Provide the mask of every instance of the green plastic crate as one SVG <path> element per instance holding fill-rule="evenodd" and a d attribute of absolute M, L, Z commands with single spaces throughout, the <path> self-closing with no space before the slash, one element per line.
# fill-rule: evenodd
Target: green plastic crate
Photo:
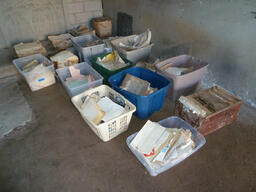
<path fill-rule="evenodd" d="M 127 66 L 114 71 L 111 71 L 105 68 L 96 62 L 98 57 L 102 58 L 108 54 L 110 53 L 104 53 L 106 54 L 101 54 L 90 58 L 91 64 L 92 62 L 92 67 L 99 73 L 103 76 L 104 80 L 103 81 L 104 84 L 109 85 L 108 79 L 113 75 L 125 69 L 127 69 L 133 66 L 133 63 L 125 58 L 121 56 L 121 57 L 125 63 L 129 63 L 129 65 Z"/>

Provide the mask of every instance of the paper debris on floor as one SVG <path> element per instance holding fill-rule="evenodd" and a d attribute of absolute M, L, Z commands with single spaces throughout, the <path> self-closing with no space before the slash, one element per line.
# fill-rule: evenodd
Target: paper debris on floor
<path fill-rule="evenodd" d="M 119 116 L 125 112 L 126 111 L 125 108 L 116 103 L 109 98 L 104 96 L 100 98 L 98 95 L 93 94 L 89 96 L 88 96 L 84 102 L 81 106 L 82 114 L 84 116 L 88 119 L 93 122 L 97 125 L 108 121 Z"/>
<path fill-rule="evenodd" d="M 88 28 L 85 24 L 83 24 L 78 26 L 72 30 L 71 29 L 71 33 L 70 31 L 71 35 L 76 36 L 86 35 L 90 34 L 95 35 L 95 30 L 92 30 Z"/>
<path fill-rule="evenodd" d="M 102 58 L 98 57 L 96 62 L 101 65 L 105 68 L 111 71 L 117 70 L 124 67 L 128 66 L 129 64 L 124 62 L 124 61 L 120 56 L 117 51 L 112 51 L 112 52 L 108 54 Z"/>
<path fill-rule="evenodd" d="M 194 67 L 193 66 L 189 67 L 184 67 L 174 66 L 172 65 L 174 64 L 170 63 L 168 64 L 167 64 L 161 67 L 161 70 L 173 75 L 177 75 L 177 76 L 189 73 L 193 71 L 194 69 Z"/>
<path fill-rule="evenodd" d="M 158 90 L 156 89 L 158 88 L 152 88 L 149 82 L 139 78 L 130 74 L 126 74 L 126 75 L 121 84 L 120 88 L 121 88 L 134 94 L 144 96 L 148 95 Z"/>
<path fill-rule="evenodd" d="M 54 36 L 48 36 L 48 38 L 51 42 L 53 46 L 57 49 L 62 50 L 66 49 L 72 46 L 71 38 L 74 37 L 71 34 L 67 33 L 63 34 L 62 34 Z"/>
<path fill-rule="evenodd" d="M 62 51 L 51 57 L 50 56 L 50 60 L 54 63 L 56 68 L 62 68 L 64 67 L 73 65 L 78 63 L 79 62 L 79 58 L 74 54 L 71 51 L 65 50 L 63 51 Z"/>
<path fill-rule="evenodd" d="M 148 28 L 147 31 L 141 34 L 137 35 L 133 38 L 129 39 L 125 42 L 121 42 L 119 43 L 119 47 L 125 49 L 123 50 L 129 51 L 145 47 L 146 46 L 150 45 L 151 40 L 151 36 L 152 36 L 151 32 Z"/>
<path fill-rule="evenodd" d="M 190 130 L 185 130 L 181 128 L 166 128 L 155 122 L 148 120 L 132 141 L 131 146 L 140 153 L 149 165 L 154 168 L 155 164 L 162 165 L 167 163 L 173 160 L 178 160 L 176 159 L 182 158 L 190 153 L 195 148 L 195 144 L 192 138 L 192 134 Z"/>
<path fill-rule="evenodd" d="M 71 88 L 75 88 L 80 86 L 91 82 L 94 81 L 94 77 L 90 74 L 89 75 L 85 75 L 81 74 L 80 69 L 75 68 L 74 66 L 70 66 L 69 69 L 71 76 L 71 77 L 66 78 L 66 82 L 68 87 Z"/>
<path fill-rule="evenodd" d="M 47 53 L 47 52 L 45 48 L 43 46 L 40 41 L 34 41 L 36 42 L 26 43 L 21 43 L 14 45 L 14 49 L 18 57 L 23 57 L 31 55 L 41 53 L 39 54 L 46 55 Z"/>

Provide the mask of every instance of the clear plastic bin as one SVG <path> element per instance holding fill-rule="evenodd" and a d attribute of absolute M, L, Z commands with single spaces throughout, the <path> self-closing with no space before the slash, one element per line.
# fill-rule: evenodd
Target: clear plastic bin
<path fill-rule="evenodd" d="M 132 35 L 130 36 L 129 36 L 117 39 L 111 41 L 111 43 L 115 49 L 117 49 L 120 55 L 121 55 L 127 59 L 135 63 L 139 61 L 147 58 L 151 53 L 152 46 L 155 45 L 151 43 L 151 44 L 142 48 L 137 49 L 135 50 L 127 51 L 119 47 L 119 43 L 122 42 L 126 42 L 130 39 L 134 38 L 137 35 Z"/>
<path fill-rule="evenodd" d="M 80 60 L 87 61 L 88 61 L 88 58 L 96 55 L 104 53 L 105 44 L 104 43 L 101 39 L 96 36 L 89 34 L 87 35 L 85 35 L 71 38 L 73 45 L 78 52 L 79 54 Z M 96 41 L 97 40 L 101 40 L 101 44 L 96 45 L 88 47 L 83 47 L 84 44 L 90 42 Z"/>
<path fill-rule="evenodd" d="M 72 100 L 73 103 L 85 121 L 94 132 L 97 136 L 105 142 L 110 140 L 122 133 L 126 131 L 128 128 L 132 115 L 136 109 L 136 107 L 120 94 L 106 85 L 101 85 L 101 86 L 88 90 L 78 95 L 73 97 Z M 97 93 L 100 97 L 105 96 L 109 97 L 111 100 L 123 106 L 126 110 L 126 112 L 119 116 L 107 122 L 97 125 L 90 120 L 85 117 L 82 113 L 80 109 L 80 107 L 88 95 L 94 94 L 92 93 Z"/>
<path fill-rule="evenodd" d="M 67 92 L 70 98 L 81 93 L 87 90 L 101 85 L 103 81 L 103 77 L 87 63 L 80 63 L 78 64 L 73 65 L 75 68 L 80 69 L 80 73 L 83 75 L 87 75 L 91 74 L 94 78 L 94 81 L 85 84 L 74 88 L 70 88 L 68 87 L 66 82 L 66 78 L 71 77 L 70 70 L 69 72 L 69 67 L 61 68 L 56 70 L 56 72 L 63 86 Z"/>
<path fill-rule="evenodd" d="M 138 118 L 145 119 L 147 118 L 155 112 L 161 109 L 163 106 L 168 88 L 170 84 L 169 80 L 162 76 L 154 72 L 144 68 L 138 67 L 133 67 L 128 69 L 127 69 L 120 72 L 110 77 L 109 80 L 110 85 L 116 90 L 123 95 L 136 106 L 137 110 L 136 110 L 135 114 Z M 151 83 L 152 88 L 157 88 L 158 90 L 146 96 L 137 95 L 125 90 L 120 88 L 120 86 L 122 82 L 126 75 L 126 74 L 130 74 L 137 77 L 147 81 Z"/>
<path fill-rule="evenodd" d="M 204 76 L 207 69 L 208 63 L 197 58 L 187 55 L 181 55 L 176 57 L 170 58 L 161 62 L 155 65 L 158 73 L 161 74 L 167 78 L 172 82 L 172 84 L 169 89 L 167 95 L 170 99 L 174 101 L 178 99 L 181 95 L 186 96 L 196 91 L 200 88 L 200 83 Z M 188 73 L 181 75 L 174 75 L 161 70 L 162 67 L 170 63 L 174 64 L 171 66 L 176 67 L 189 67 L 193 66 L 194 70 Z"/>
<path fill-rule="evenodd" d="M 188 129 L 191 131 L 192 135 L 194 141 L 196 146 L 195 147 L 190 154 L 188 154 L 185 156 L 176 160 L 171 161 L 165 165 L 164 166 L 160 166 L 156 169 L 152 169 L 144 159 L 143 155 L 133 148 L 130 144 L 137 134 L 138 132 L 135 133 L 131 135 L 127 138 L 126 142 L 128 146 L 132 152 L 143 165 L 148 171 L 149 172 L 151 176 L 156 176 L 161 173 L 173 167 L 187 158 L 200 149 L 206 142 L 204 136 L 199 133 L 196 129 L 180 118 L 175 116 L 174 116 L 167 118 L 158 122 L 161 125 L 168 128 L 182 128 L 186 130 Z"/>
<path fill-rule="evenodd" d="M 29 86 L 32 91 L 36 91 L 49 86 L 55 83 L 56 82 L 55 77 L 55 72 L 53 63 L 44 56 L 40 54 L 35 54 L 29 56 L 16 59 L 13 60 L 13 63 L 19 72 L 25 79 Z M 30 71 L 32 72 L 23 72 L 22 69 L 25 65 L 29 63 L 34 60 L 38 60 L 39 63 L 42 63 L 44 61 L 48 63 L 50 65 L 49 66 L 43 68 L 45 69 L 39 72 L 41 73 Z"/>

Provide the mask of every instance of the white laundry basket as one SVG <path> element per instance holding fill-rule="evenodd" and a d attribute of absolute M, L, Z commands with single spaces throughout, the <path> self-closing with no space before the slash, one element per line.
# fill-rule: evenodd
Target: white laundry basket
<path fill-rule="evenodd" d="M 33 55 L 24 57 L 13 60 L 13 63 L 19 72 L 25 79 L 29 86 L 32 91 L 36 91 L 49 86 L 55 83 L 56 82 L 55 77 L 55 72 L 53 63 L 44 56 L 40 54 L 35 54 Z M 22 71 L 22 67 L 34 60 L 38 60 L 39 63 L 46 62 L 50 65 L 48 66 L 43 68 L 43 70 L 39 72 L 35 72 L 31 71 L 32 72 L 26 72 Z"/>
<path fill-rule="evenodd" d="M 117 136 L 123 132 L 125 132 L 128 128 L 132 115 L 135 111 L 136 107 L 120 94 L 109 87 L 109 86 L 105 85 L 101 85 L 101 86 L 88 90 L 80 94 L 73 97 L 72 100 L 73 103 L 80 113 L 85 121 L 87 123 L 97 136 L 105 142 L 108 141 Z M 91 95 L 92 94 L 96 94 L 100 96 L 100 97 L 107 96 L 113 101 L 119 104 L 125 108 L 126 112 L 123 114 L 107 122 L 102 123 L 98 125 L 97 125 L 83 115 L 80 107 L 81 107 L 87 96 Z"/>

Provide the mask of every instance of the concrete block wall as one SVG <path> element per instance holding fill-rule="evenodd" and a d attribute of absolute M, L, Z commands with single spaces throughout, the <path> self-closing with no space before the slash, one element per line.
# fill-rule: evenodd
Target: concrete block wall
<path fill-rule="evenodd" d="M 116 31 L 117 12 L 125 12 L 133 17 L 133 25 L 134 33 L 139 33 L 144 31 L 149 27 L 152 32 L 152 42 L 154 42 L 153 53 L 159 56 L 165 56 L 169 57 L 187 52 L 201 59 L 209 62 L 209 69 L 204 81 L 205 86 L 219 85 L 230 91 L 256 107 L 256 88 L 255 84 L 256 80 L 256 56 L 255 52 L 256 46 L 255 40 L 256 22 L 254 15 L 250 12 L 256 9 L 256 0 L 242 0 L 238 1 L 226 0 L 209 0 L 205 1 L 199 0 L 103 0 L 104 15 L 111 17 L 113 20 L 113 31 Z"/>
<path fill-rule="evenodd" d="M 102 4 L 101 0 L 64 0 L 63 4 L 66 23 L 67 30 L 68 29 L 70 29 L 80 24 L 86 23 L 84 24 L 90 25 L 90 22 L 92 18 L 99 17 L 103 15 Z"/>
<path fill-rule="evenodd" d="M 88 24 L 92 18 L 102 16 L 103 13 L 101 0 L 7 0 L 9 1 L 0 0 L 0 48 L 10 47 L 14 44 L 21 42 L 29 42 L 35 40 L 41 40 L 47 38 L 47 35 L 59 34 L 65 32 L 73 27 L 83 23 Z"/>

